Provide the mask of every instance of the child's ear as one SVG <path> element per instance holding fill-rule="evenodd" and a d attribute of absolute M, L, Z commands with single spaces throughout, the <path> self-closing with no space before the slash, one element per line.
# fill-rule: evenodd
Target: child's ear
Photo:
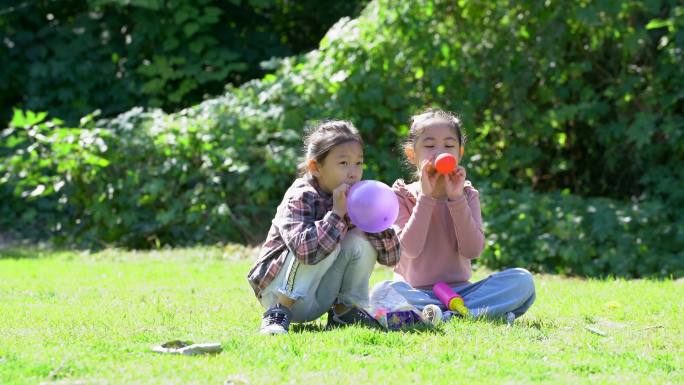
<path fill-rule="evenodd" d="M 313 159 L 310 159 L 307 163 L 307 168 L 308 170 L 313 176 L 318 177 L 320 176 L 320 172 L 318 163 Z"/>
<path fill-rule="evenodd" d="M 405 146 L 404 148 L 404 152 L 406 156 L 411 163 L 415 163 L 415 154 L 414 149 L 410 146 Z"/>
<path fill-rule="evenodd" d="M 464 154 L 464 146 L 460 146 L 460 157 L 462 158 Z"/>

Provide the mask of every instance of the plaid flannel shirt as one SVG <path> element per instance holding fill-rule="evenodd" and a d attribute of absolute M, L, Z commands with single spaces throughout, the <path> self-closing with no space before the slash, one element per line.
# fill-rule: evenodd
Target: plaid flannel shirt
<path fill-rule="evenodd" d="M 323 191 L 313 177 L 297 178 L 287 191 L 277 211 L 257 261 L 248 274 L 248 279 L 256 295 L 260 296 L 262 290 L 268 286 L 283 267 L 288 251 L 292 252 L 302 264 L 317 264 L 331 253 L 350 228 L 354 227 L 347 218 L 342 218 L 331 211 L 333 204 L 332 195 Z M 368 239 L 378 253 L 377 262 L 392 267 L 398 263 L 400 256 L 400 246 L 398 238 L 394 230 L 391 228 L 379 233 L 366 233 Z"/>

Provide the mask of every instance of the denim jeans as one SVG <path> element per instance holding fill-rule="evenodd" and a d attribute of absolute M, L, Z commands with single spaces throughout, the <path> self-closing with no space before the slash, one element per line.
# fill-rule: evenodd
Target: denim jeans
<path fill-rule="evenodd" d="M 377 252 L 367 239 L 364 233 L 357 229 L 353 229 L 347 233 L 332 253 L 315 265 L 306 265 L 299 262 L 290 251 L 287 256 L 284 266 L 269 285 L 264 289 L 260 301 L 263 307 L 267 309 L 278 303 L 278 293 L 296 301 L 292 307 L 292 322 L 308 322 L 316 319 L 325 313 L 333 304 L 338 303 L 348 306 L 368 307 L 369 293 L 368 282 L 377 258 Z"/>
<path fill-rule="evenodd" d="M 509 312 L 513 312 L 516 318 L 525 313 L 533 303 L 536 297 L 534 284 L 532 276 L 527 270 L 520 268 L 514 268 L 492 274 L 483 280 L 473 283 L 465 283 L 451 288 L 462 297 L 471 315 L 475 317 L 484 317 L 495 318 L 502 317 Z M 374 286 L 373 290 L 380 290 L 389 286 L 403 296 L 408 302 L 421 311 L 425 305 L 432 304 L 440 306 L 442 310 L 446 310 L 446 306 L 442 304 L 432 290 L 422 290 L 411 287 L 408 283 L 400 281 L 383 281 Z"/>

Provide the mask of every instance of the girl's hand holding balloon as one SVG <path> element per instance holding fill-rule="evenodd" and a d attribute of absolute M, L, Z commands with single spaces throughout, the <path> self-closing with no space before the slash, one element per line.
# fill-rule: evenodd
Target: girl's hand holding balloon
<path fill-rule="evenodd" d="M 461 166 L 457 166 L 455 170 L 445 176 L 446 183 L 445 187 L 448 200 L 452 201 L 458 199 L 463 195 L 464 191 L 464 186 L 466 178 L 466 173 L 465 168 Z"/>
<path fill-rule="evenodd" d="M 444 185 L 439 180 L 441 176 L 434 167 L 433 164 L 434 157 L 432 157 L 423 161 L 421 168 L 421 175 L 420 180 L 422 193 L 433 198 L 438 198 L 444 195 Z"/>
<path fill-rule="evenodd" d="M 344 218 L 347 213 L 347 192 L 351 186 L 344 183 L 339 186 L 333 190 L 332 194 L 333 198 L 333 206 L 332 211 L 336 214 L 343 218 Z"/>

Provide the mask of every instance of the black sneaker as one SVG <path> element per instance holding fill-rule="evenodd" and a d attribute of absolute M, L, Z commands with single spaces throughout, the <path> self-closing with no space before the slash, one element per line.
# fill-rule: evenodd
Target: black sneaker
<path fill-rule="evenodd" d="M 355 324 L 357 324 L 371 328 L 380 329 L 384 329 L 380 323 L 370 314 L 364 309 L 357 307 L 353 307 L 340 315 L 336 314 L 332 308 L 328 310 L 328 322 L 326 328 L 328 329 Z"/>
<path fill-rule="evenodd" d="M 263 315 L 260 333 L 263 334 L 273 335 L 278 334 L 287 334 L 289 329 L 290 319 L 292 315 L 290 310 L 279 304 L 267 310 Z"/>

